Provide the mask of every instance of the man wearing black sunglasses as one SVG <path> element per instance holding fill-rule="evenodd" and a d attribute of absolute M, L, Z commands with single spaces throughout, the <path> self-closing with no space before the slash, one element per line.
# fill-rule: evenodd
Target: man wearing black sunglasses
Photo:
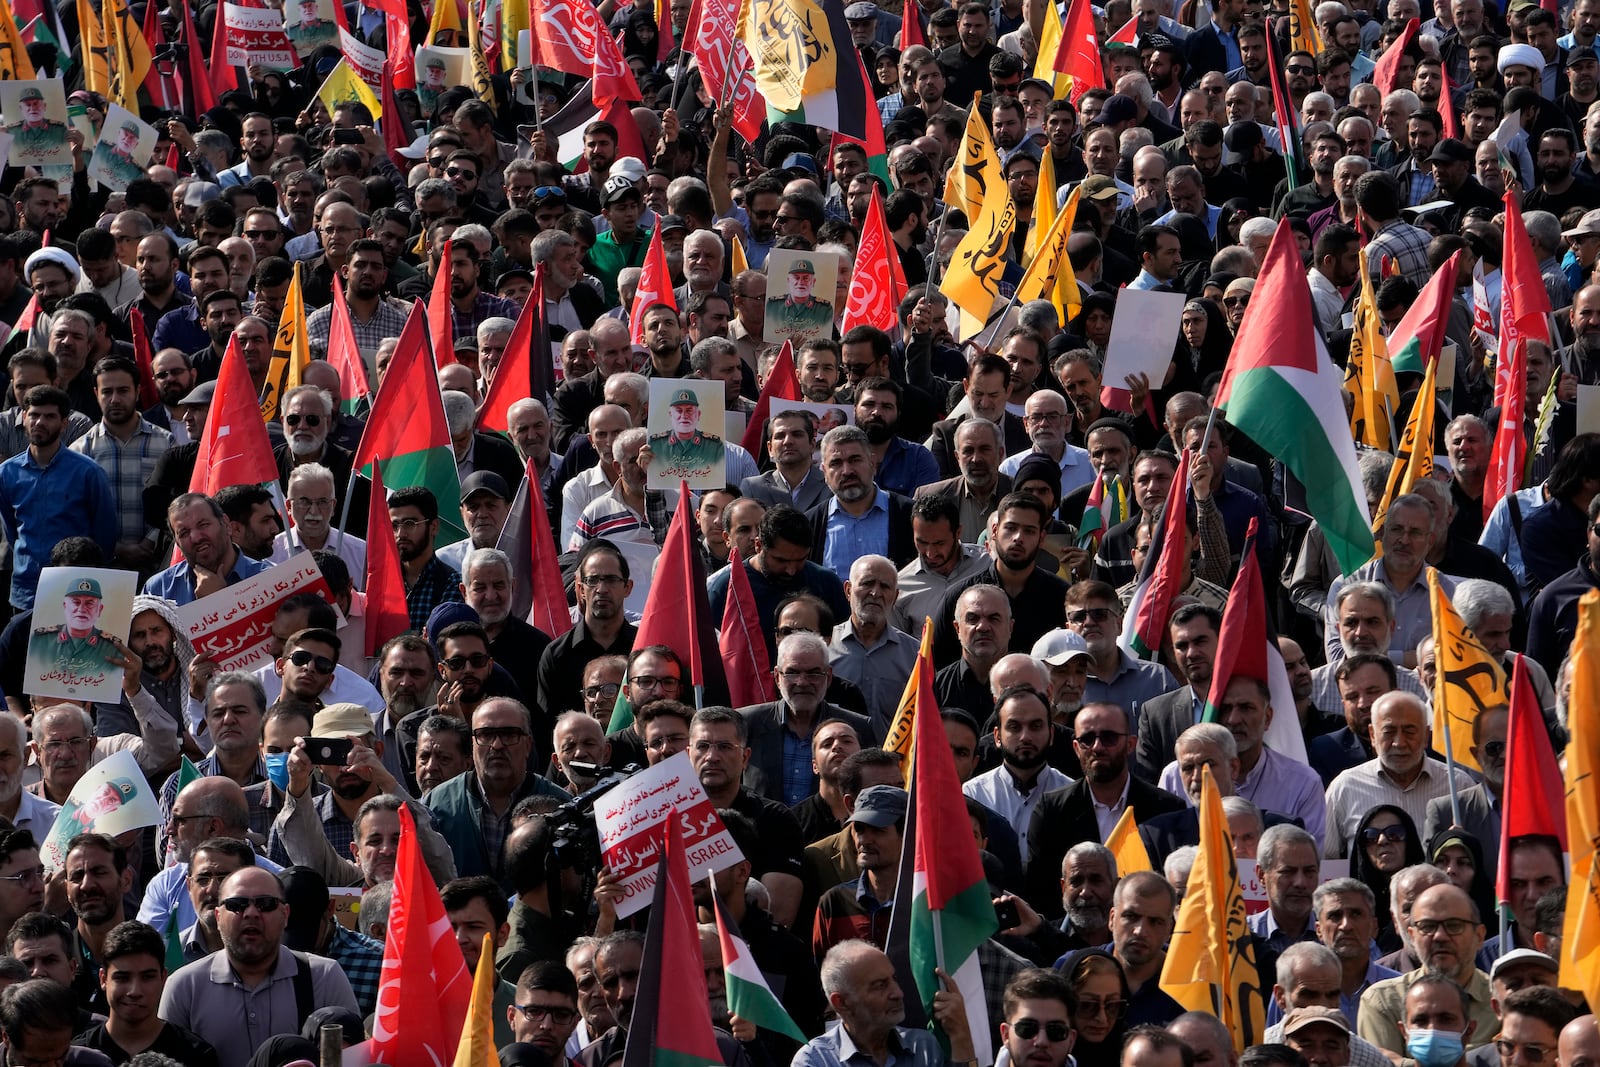
<path fill-rule="evenodd" d="M 1071 1059 L 1070 1054 L 1076 1035 L 1071 1023 L 1076 997 L 1066 977 L 1058 971 L 1041 968 L 1032 968 L 1018 973 L 1006 986 L 1003 995 L 1003 1020 L 1000 1025 L 1000 1034 L 1012 1067 L 1064 1067 Z"/>
<path fill-rule="evenodd" d="M 282 941 L 289 914 L 279 876 L 259 866 L 238 869 L 223 885 L 215 917 L 224 946 L 220 953 L 179 969 L 171 975 L 161 995 L 160 1017 L 170 1024 L 186 1028 L 216 1048 L 219 1063 L 245 1063 L 268 1038 L 282 1034 L 298 1034 L 307 1016 L 317 1008 L 340 1007 L 356 1013 L 359 1009 L 349 981 L 336 963 L 319 955 L 293 953 Z"/>
<path fill-rule="evenodd" d="M 275 671 L 282 680 L 284 691 L 300 700 L 319 701 L 333 682 L 342 643 L 336 634 L 323 628 L 313 627 L 297 631 L 285 642 L 283 654 L 276 660 Z"/>

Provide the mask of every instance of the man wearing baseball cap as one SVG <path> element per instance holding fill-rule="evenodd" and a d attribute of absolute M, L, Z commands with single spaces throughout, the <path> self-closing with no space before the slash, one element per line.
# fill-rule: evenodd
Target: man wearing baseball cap
<path fill-rule="evenodd" d="M 820 960 L 834 944 L 853 939 L 866 940 L 881 948 L 886 943 L 899 868 L 908 799 L 906 790 L 893 786 L 877 785 L 862 790 L 846 823 L 852 831 L 860 877 L 833 887 L 824 893 L 818 903 L 812 939 L 813 954 Z"/>
<path fill-rule="evenodd" d="M 505 478 L 495 471 L 478 470 L 461 481 L 459 499 L 462 524 L 469 537 L 437 551 L 438 559 L 460 573 L 463 557 L 474 548 L 495 548 L 508 516 L 513 491 Z"/>
<path fill-rule="evenodd" d="M 601 282 L 607 306 L 619 306 L 620 300 L 616 278 L 625 267 L 642 267 L 652 234 L 650 230 L 640 224 L 644 198 L 632 178 L 622 172 L 612 172 L 600 189 L 601 212 L 609 227 L 599 234 L 585 258 L 585 270 Z"/>

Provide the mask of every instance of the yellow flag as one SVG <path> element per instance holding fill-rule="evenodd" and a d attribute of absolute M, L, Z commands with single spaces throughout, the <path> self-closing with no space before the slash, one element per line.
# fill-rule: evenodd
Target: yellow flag
<path fill-rule="evenodd" d="M 748 0 L 739 7 L 738 32 L 750 54 L 757 87 L 771 108 L 793 112 L 805 106 L 807 98 L 819 98 L 836 91 L 840 62 L 856 63 L 852 42 L 835 40 L 822 0 Z"/>
<path fill-rule="evenodd" d="M 1449 756 L 1457 764 L 1474 772 L 1482 770 L 1469 750 L 1472 740 L 1472 727 L 1478 715 L 1494 707 L 1509 705 L 1509 691 L 1505 670 L 1464 623 L 1440 584 L 1436 570 L 1428 568 L 1431 599 L 1436 669 L 1432 711 L 1432 743 L 1436 750 Z"/>
<path fill-rule="evenodd" d="M 940 287 L 947 297 L 961 308 L 967 318 L 984 324 L 1001 296 L 1000 287 L 1005 271 L 1011 241 L 1016 225 L 1016 210 L 1005 184 L 997 179 L 989 184 L 984 202 L 975 222 L 957 247 Z"/>
<path fill-rule="evenodd" d="M 1600 592 L 1589 590 L 1579 600 L 1576 636 L 1571 647 L 1570 741 L 1565 753 L 1565 806 L 1572 871 L 1563 928 L 1559 986 L 1580 991 L 1593 1004 L 1600 1003 L 1600 870 L 1596 866 L 1600 829 L 1600 743 L 1600 727 L 1595 723 L 1594 710 L 1600 707 Z"/>
<path fill-rule="evenodd" d="M 347 60 L 340 58 L 317 91 L 317 95 L 328 110 L 331 119 L 335 105 L 348 101 L 355 101 L 364 105 L 375 118 L 381 118 L 381 104 L 369 85 L 350 68 Z"/>
<path fill-rule="evenodd" d="M 128 42 L 125 37 L 126 25 L 117 12 L 114 0 L 105 0 L 103 11 L 102 27 L 106 48 L 106 61 L 109 80 L 108 99 L 135 113 L 139 111 L 137 92 L 139 84 L 134 78 Z M 142 30 L 139 35 L 142 41 Z"/>
<path fill-rule="evenodd" d="M 1320 55 L 1324 47 L 1319 30 L 1315 23 L 1310 0 L 1291 0 L 1289 11 L 1290 51 L 1306 51 L 1315 56 Z"/>
<path fill-rule="evenodd" d="M 497 113 L 497 103 L 492 81 L 491 72 L 483 47 L 481 28 L 476 18 L 469 17 L 467 31 L 469 54 L 469 83 L 475 95 Z"/>
<path fill-rule="evenodd" d="M 1105 846 L 1115 855 L 1118 877 L 1124 877 L 1132 872 L 1153 870 L 1147 849 L 1139 833 L 1132 806 L 1128 805 L 1106 841 Z"/>
<path fill-rule="evenodd" d="M 1041 241 L 1051 228 L 1058 213 L 1056 204 L 1057 184 L 1053 154 L 1045 150 L 1040 163 L 1034 205 L 1024 249 L 1023 266 L 1029 265 L 1035 258 Z"/>
<path fill-rule="evenodd" d="M 138 113 L 137 93 L 152 65 L 153 59 L 141 25 L 134 20 L 127 0 L 103 0 L 102 21 L 108 52 L 108 61 L 112 67 L 121 67 L 125 73 L 124 81 L 126 101 L 117 101 L 129 110 Z"/>
<path fill-rule="evenodd" d="M 293 273 L 274 343 L 274 349 L 261 402 L 262 419 L 271 422 L 278 418 L 281 397 L 289 390 L 302 383 L 303 370 L 310 362 L 308 337 L 299 264 Z"/>
<path fill-rule="evenodd" d="M 12 11 L 6 0 L 0 0 L 0 80 L 31 80 L 35 78 L 35 71 L 29 59 Z"/>
<path fill-rule="evenodd" d="M 749 269 L 748 262 L 742 239 L 735 237 L 731 242 L 731 254 L 732 276 L 736 278 L 740 274 Z"/>
<path fill-rule="evenodd" d="M 469 1009 L 453 1062 L 453 1067 L 500 1067 L 494 1037 L 494 1001 L 498 985 L 498 977 L 495 970 L 493 934 L 485 934 L 483 946 L 475 973 Z"/>
<path fill-rule="evenodd" d="M 455 0 L 439 0 L 434 6 L 425 42 L 428 46 L 435 44 L 438 33 L 447 30 L 453 31 L 457 36 L 452 38 L 452 45 L 460 46 L 459 36 L 462 32 L 461 16 Z"/>
<path fill-rule="evenodd" d="M 1375 294 L 1367 268 L 1365 249 L 1359 253 L 1361 293 L 1354 310 L 1354 325 L 1344 385 L 1355 401 L 1351 419 L 1352 432 L 1358 442 L 1387 451 L 1392 449 L 1392 414 L 1401 399 L 1377 311 Z"/>
<path fill-rule="evenodd" d="M 1032 76 L 1052 84 L 1054 99 L 1066 99 L 1071 86 L 1071 78 L 1054 70 L 1053 64 L 1063 30 L 1060 17 L 1054 4 L 1045 4 L 1037 58 Z"/>
<path fill-rule="evenodd" d="M 899 755 L 906 788 L 910 787 L 914 741 L 914 721 L 918 710 L 918 697 L 924 672 L 930 681 L 934 673 L 932 658 L 932 620 L 925 620 L 917 659 L 882 745 L 883 750 Z M 938 714 L 935 707 L 930 713 Z"/>
<path fill-rule="evenodd" d="M 1075 219 L 1081 186 L 1074 188 L 1044 238 L 1042 245 L 1019 283 L 1017 300 L 1019 304 L 1049 296 L 1063 322 L 1069 321 L 1081 306 L 1081 294 L 1067 255 L 1067 246 Z"/>
<path fill-rule="evenodd" d="M 107 42 L 100 20 L 89 0 L 77 0 L 77 7 L 85 88 L 109 98 L 112 94 L 111 76 L 107 61 Z"/>
<path fill-rule="evenodd" d="M 518 38 L 520 31 L 531 29 L 529 0 L 503 0 L 501 7 L 500 46 L 499 68 L 504 72 L 509 72 L 517 65 L 518 55 Z M 537 91 L 530 94 L 537 100 Z"/>
<path fill-rule="evenodd" d="M 1160 988 L 1186 1009 L 1217 1016 L 1230 1029 L 1236 1052 L 1263 1040 L 1266 995 L 1257 966 L 1230 837 L 1220 795 L 1209 769 L 1205 769 L 1199 806 L 1200 837 L 1197 855 L 1175 923 L 1159 982 Z"/>
<path fill-rule="evenodd" d="M 1434 467 L 1433 461 L 1435 453 L 1436 371 L 1438 359 L 1428 362 L 1422 385 L 1417 394 L 1397 451 L 1397 458 L 1391 470 L 1385 493 L 1377 510 L 1373 526 L 1377 555 L 1382 556 L 1382 534 L 1387 512 L 1395 499 L 1410 492 L 1418 480 L 1431 477 Z"/>
<path fill-rule="evenodd" d="M 997 187 L 1005 189 L 1004 180 L 988 128 L 976 103 L 982 94 L 975 94 L 974 106 L 969 110 L 966 129 L 957 152 L 956 162 L 949 168 L 944 189 L 944 202 L 959 209 L 971 220 L 978 217 L 991 190 Z"/>

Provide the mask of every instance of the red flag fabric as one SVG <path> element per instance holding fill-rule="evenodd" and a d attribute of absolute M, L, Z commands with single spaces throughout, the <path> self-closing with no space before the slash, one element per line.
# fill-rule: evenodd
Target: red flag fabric
<path fill-rule="evenodd" d="M 1136 44 L 1136 39 L 1138 24 L 1137 18 L 1131 18 L 1126 22 L 1107 39 L 1107 44 L 1116 43 L 1132 46 Z"/>
<path fill-rule="evenodd" d="M 215 98 L 220 98 L 224 93 L 238 88 L 237 70 L 227 62 L 226 44 L 225 7 L 219 3 L 214 10 L 214 26 L 210 52 L 211 62 L 209 73 L 210 86 L 214 95 L 213 106 L 215 106 Z M 192 55 L 190 62 L 194 64 L 201 61 Z"/>
<path fill-rule="evenodd" d="M 535 351 L 535 342 L 545 336 L 541 321 L 544 305 L 542 287 L 545 264 L 535 264 L 535 281 L 533 290 L 519 315 L 501 358 L 492 375 L 488 392 L 479 413 L 478 430 L 509 433 L 508 410 L 513 403 L 533 396 L 532 381 L 534 362 L 540 354 Z M 543 362 L 548 365 L 550 361 L 549 343 L 544 341 L 542 348 Z M 545 394 L 539 395 L 542 402 Z"/>
<path fill-rule="evenodd" d="M 1505 204 L 1505 223 L 1502 260 L 1503 292 L 1501 323 L 1501 351 L 1510 341 L 1525 338 L 1549 342 L 1548 317 L 1551 311 L 1549 297 L 1540 272 L 1538 260 L 1531 249 L 1519 203 L 1515 195 L 1508 192 L 1502 198 Z M 1497 374 L 1496 390 L 1498 394 L 1499 383 Z"/>
<path fill-rule="evenodd" d="M 518 488 L 496 547 L 513 560 L 512 581 L 512 612 L 551 637 L 561 636 L 573 626 L 539 475 L 530 459 L 525 465 L 525 476 Z"/>
<path fill-rule="evenodd" d="M 415 66 L 409 60 L 412 54 L 409 20 L 406 10 L 405 0 L 378 0 L 377 7 L 385 12 L 386 36 L 391 56 L 404 57 L 393 66 L 393 89 L 416 89 Z M 401 166 L 403 174 L 407 169 Z"/>
<path fill-rule="evenodd" d="M 189 490 L 213 496 L 225 486 L 259 484 L 277 481 L 278 474 L 265 424 L 262 419 L 257 393 L 235 339 L 231 336 L 220 366 L 213 399 L 197 453 Z"/>
<path fill-rule="evenodd" d="M 802 397 L 794 366 L 792 341 L 786 340 L 774 361 L 760 391 L 755 407 L 748 420 L 741 444 L 745 451 L 755 455 L 761 454 L 765 431 L 765 424 L 768 419 L 773 399 L 800 401 Z"/>
<path fill-rule="evenodd" d="M 965 816 L 966 810 L 960 781 L 933 692 L 933 671 L 926 666 L 914 673 L 918 684 L 913 713 L 912 800 L 915 806 L 915 871 L 926 878 L 927 909 L 936 913 L 948 909 L 975 886 L 987 886 L 981 857 Z"/>
<path fill-rule="evenodd" d="M 897 320 L 897 301 L 894 294 L 894 281 L 891 263 L 898 258 L 891 250 L 880 194 L 874 185 L 862 230 L 841 329 L 844 333 L 858 325 L 869 325 L 885 331 L 892 331 Z"/>
<path fill-rule="evenodd" d="M 387 498 L 379 462 L 372 465 L 372 481 L 369 502 L 365 583 L 364 655 L 374 657 L 386 642 L 411 629 L 402 568 L 387 505 Z"/>
<path fill-rule="evenodd" d="M 350 406 L 371 393 L 371 387 L 366 372 L 366 367 L 355 336 L 349 309 L 338 274 L 334 273 L 332 283 L 333 298 L 331 306 L 327 361 L 339 372 L 341 395 L 344 404 Z"/>
<path fill-rule="evenodd" d="M 534 48 L 539 65 L 591 78 L 591 97 L 597 105 L 610 100 L 639 101 L 642 97 L 630 68 L 590 0 L 531 0 L 529 13 Z"/>
<path fill-rule="evenodd" d="M 661 235 L 661 229 L 659 225 L 652 233 L 633 302 L 629 314 L 630 340 L 633 345 L 644 345 L 644 320 L 648 309 L 659 302 L 678 309 Z"/>
<path fill-rule="evenodd" d="M 1443 137 L 1461 139 L 1462 135 L 1460 124 L 1453 101 L 1453 84 L 1450 79 L 1447 64 L 1442 64 L 1440 70 L 1442 81 L 1439 110 L 1441 115 Z"/>
<path fill-rule="evenodd" d="M 1556 838 L 1564 852 L 1568 845 L 1563 779 L 1550 742 L 1539 701 L 1528 674 L 1525 656 L 1517 653 L 1511 679 L 1510 708 L 1507 727 L 1499 861 L 1497 871 L 1497 899 L 1502 905 L 1510 903 L 1510 842 L 1529 834 Z"/>
<path fill-rule="evenodd" d="M 378 390 L 371 415 L 354 454 L 353 469 L 362 469 L 376 459 L 385 459 L 434 447 L 449 447 L 450 438 L 438 395 L 436 374 L 430 366 L 429 340 L 421 302 L 415 302 L 402 330 L 395 355 Z M 422 391 L 431 386 L 435 393 L 431 397 Z"/>
<path fill-rule="evenodd" d="M 19 334 L 25 335 L 30 332 L 39 314 L 39 299 L 37 293 L 31 296 L 22 313 L 12 326 L 8 339 Z"/>
<path fill-rule="evenodd" d="M 1523 424 L 1527 385 L 1527 339 L 1548 341 L 1549 298 L 1528 239 L 1519 202 L 1513 193 L 1504 194 L 1505 214 L 1502 266 L 1502 305 L 1494 401 L 1501 411 L 1483 494 L 1485 520 L 1500 499 L 1520 488 L 1527 448 Z"/>
<path fill-rule="evenodd" d="M 1063 31 L 1052 66 L 1058 72 L 1070 75 L 1074 79 L 1068 96 L 1074 102 L 1088 89 L 1105 87 L 1100 46 L 1095 33 L 1093 14 L 1089 0 L 1070 0 Z"/>
<path fill-rule="evenodd" d="M 451 302 L 451 258 L 453 241 L 447 238 L 443 248 L 435 279 L 427 304 L 428 331 L 433 345 L 436 367 L 441 368 L 457 363 L 453 353 L 453 310 Z"/>
<path fill-rule="evenodd" d="M 1162 637 L 1170 616 L 1172 599 L 1180 592 L 1188 542 L 1187 509 L 1189 450 L 1181 454 L 1177 474 L 1173 479 L 1165 502 L 1161 525 L 1156 531 L 1140 571 L 1126 618 L 1122 644 L 1136 657 L 1151 659 L 1158 657 L 1162 644 Z"/>
<path fill-rule="evenodd" d="M 720 102 L 732 99 L 733 129 L 748 141 L 754 142 L 760 135 L 766 109 L 765 100 L 755 83 L 753 60 L 736 27 L 739 4 L 734 0 L 696 0 L 690 23 L 687 46 L 694 58 L 707 91 L 713 100 Z M 915 0 L 906 0 L 914 6 Z"/>
<path fill-rule="evenodd" d="M 902 11 L 902 27 L 900 37 L 900 48 L 902 52 L 913 45 L 928 46 L 920 15 L 920 7 L 916 0 L 904 0 Z"/>
<path fill-rule="evenodd" d="M 704 976 L 697 920 L 684 844 L 677 811 L 672 809 L 662 824 L 659 862 L 639 978 L 621 1067 L 708 1067 L 726 1062 L 711 1022 L 708 990 Z"/>
<path fill-rule="evenodd" d="M 179 4 L 183 21 L 182 42 L 186 52 L 187 68 L 182 77 L 183 87 L 188 95 L 187 106 L 192 109 L 189 113 L 197 115 L 216 106 L 217 97 L 204 61 L 205 50 L 198 38 L 192 12 L 192 4 Z M 215 17 L 220 24 L 223 17 L 220 5 L 215 11 Z M 216 43 L 213 39 L 213 50 Z"/>
<path fill-rule="evenodd" d="M 149 409 L 161 400 L 154 377 L 152 355 L 143 317 L 136 305 L 130 304 L 128 311 L 130 328 L 138 373 L 139 402 L 142 409 Z"/>
<path fill-rule="evenodd" d="M 730 578 L 719 638 L 719 645 L 728 678 L 731 705 L 740 708 L 777 699 L 764 637 L 752 590 L 736 547 L 731 547 L 729 557 Z"/>
<path fill-rule="evenodd" d="M 162 61 L 156 60 L 151 63 L 143 84 L 154 105 L 159 107 L 174 108 L 181 104 L 180 76 L 175 65 L 170 60 Z M 159 54 L 167 45 L 164 29 L 159 16 L 160 4 L 147 4 L 141 32 L 152 56 Z M 161 73 L 164 65 L 167 73 Z"/>
<path fill-rule="evenodd" d="M 393 59 L 386 58 L 382 67 L 380 79 L 380 104 L 387 119 L 380 119 L 381 131 L 384 137 L 385 151 L 397 168 L 406 173 L 413 161 L 399 154 L 401 149 L 409 147 L 414 139 L 410 133 L 395 95 L 398 86 L 397 65 Z"/>
<path fill-rule="evenodd" d="M 693 685 L 700 686 L 706 681 L 701 651 L 700 631 L 710 609 L 696 613 L 696 608 L 706 603 L 704 575 L 695 581 L 695 572 L 700 569 L 691 528 L 693 505 L 686 482 L 680 482 L 677 506 L 671 519 L 634 643 L 639 648 L 659 644 L 670 646 L 688 669 Z"/>
<path fill-rule="evenodd" d="M 435 1067 L 452 1062 L 470 1004 L 471 980 L 437 889 L 423 861 L 412 814 L 404 804 L 400 808 L 401 831 L 369 1059 L 398 1067 Z"/>
<path fill-rule="evenodd" d="M 1385 97 L 1394 89 L 1401 57 L 1407 48 L 1411 47 L 1417 38 L 1420 27 L 1420 19 L 1413 17 L 1408 22 L 1401 36 L 1388 47 L 1377 60 L 1373 72 L 1372 80 Z"/>
<path fill-rule="evenodd" d="M 602 102 L 598 100 L 593 101 L 599 108 L 599 118 L 611 123 L 618 131 L 617 157 L 630 156 L 643 160 L 653 160 L 653 145 L 647 150 L 628 102 L 617 97 Z"/>

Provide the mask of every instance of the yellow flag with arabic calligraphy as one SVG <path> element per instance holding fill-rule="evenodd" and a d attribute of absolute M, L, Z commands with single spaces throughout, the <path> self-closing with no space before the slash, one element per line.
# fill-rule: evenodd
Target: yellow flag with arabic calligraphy
<path fill-rule="evenodd" d="M 944 203 L 961 210 L 969 220 L 978 217 L 989 193 L 996 186 L 1005 187 L 999 161 L 987 125 L 977 104 L 982 94 L 975 94 L 974 103 L 968 114 L 967 124 L 953 164 L 949 168 L 944 189 Z"/>
<path fill-rule="evenodd" d="M 1437 359 L 1428 363 L 1422 384 L 1417 394 L 1398 448 L 1395 462 L 1392 467 L 1384 495 L 1376 512 L 1373 525 L 1376 556 L 1383 555 L 1382 534 L 1388 511 L 1394 500 L 1410 492 L 1419 480 L 1431 477 L 1434 469 L 1437 397 L 1436 382 Z"/>
<path fill-rule="evenodd" d="M 1436 675 L 1432 703 L 1432 742 L 1435 748 L 1461 766 L 1474 772 L 1482 770 L 1470 751 L 1473 725 L 1479 715 L 1492 708 L 1509 705 L 1509 691 L 1505 670 L 1463 621 L 1439 582 L 1437 571 L 1428 568 L 1432 612 Z"/>
<path fill-rule="evenodd" d="M 5 0 L 0 0 L 0 80 L 34 80 L 35 70 L 29 58 L 12 10 Z"/>
<path fill-rule="evenodd" d="M 1001 296 L 1001 288 L 1017 218 L 1015 206 L 1004 183 L 990 183 L 981 212 L 954 252 L 949 267 L 940 287 L 947 297 L 961 308 L 965 320 L 984 324 Z"/>
<path fill-rule="evenodd" d="M 281 411 L 281 399 L 286 392 L 302 383 L 304 370 L 310 361 L 309 345 L 300 268 L 298 263 L 293 273 L 274 343 L 274 348 L 261 401 L 262 418 L 270 423 L 278 418 Z"/>
<path fill-rule="evenodd" d="M 1600 592 L 1591 589 L 1579 599 L 1576 635 L 1571 647 L 1571 696 L 1568 704 L 1576 713 L 1568 716 L 1571 738 L 1565 753 L 1566 818 L 1571 862 L 1571 874 L 1562 934 L 1559 985 L 1583 993 L 1592 1005 L 1600 1002 L 1600 867 L 1596 866 L 1600 855 L 1600 729 L 1592 713 L 1600 704 Z"/>
<path fill-rule="evenodd" d="M 1074 224 L 1081 190 L 1080 186 L 1072 188 L 1067 200 L 1053 220 L 1050 231 L 1044 237 L 1039 251 L 1033 258 L 1018 285 L 1018 304 L 1048 297 L 1055 306 L 1063 323 L 1075 317 L 1081 305 L 1081 293 L 1068 257 L 1067 246 Z"/>
<path fill-rule="evenodd" d="M 883 750 L 899 755 L 906 788 L 909 788 L 913 754 L 915 717 L 919 711 L 919 694 L 921 690 L 921 680 L 924 674 L 931 680 L 934 670 L 932 658 L 932 620 L 925 620 L 917 659 L 882 745 Z M 938 708 L 931 708 L 929 712 L 937 715 Z"/>

